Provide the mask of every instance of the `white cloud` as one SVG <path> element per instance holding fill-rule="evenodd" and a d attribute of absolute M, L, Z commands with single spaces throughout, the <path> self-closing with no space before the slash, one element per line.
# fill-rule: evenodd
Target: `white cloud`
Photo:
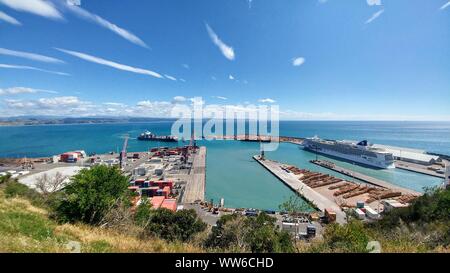
<path fill-rule="evenodd" d="M 0 0 L 0 4 L 1 3 L 9 7 L 18 11 L 26 12 L 41 16 L 52 19 L 61 19 L 63 18 L 59 11 L 56 9 L 52 3 L 48 1 L 38 0 Z"/>
<path fill-rule="evenodd" d="M 370 23 L 379 17 L 384 11 L 384 9 L 381 10 L 376 12 L 365 22 L 365 24 L 369 24 Z"/>
<path fill-rule="evenodd" d="M 374 5 L 378 6 L 381 5 L 381 0 L 367 0 L 367 4 L 370 6 L 374 6 Z"/>
<path fill-rule="evenodd" d="M 4 55 L 22 58 L 31 60 L 36 61 L 50 63 L 64 63 L 63 61 L 55 58 L 42 55 L 38 54 L 20 51 L 10 50 L 11 49 L 0 48 L 0 55 Z"/>
<path fill-rule="evenodd" d="M 47 90 L 30 88 L 28 87 L 9 87 L 11 88 L 1 89 L 0 87 L 0 95 L 11 95 L 35 93 L 41 92 L 48 93 L 56 94 L 58 92 Z"/>
<path fill-rule="evenodd" d="M 190 69 L 190 66 L 187 64 L 182 64 L 183 67 L 187 69 Z"/>
<path fill-rule="evenodd" d="M 219 96 L 214 96 L 212 97 L 218 99 L 223 100 L 227 100 L 228 98 L 227 97 Z"/>
<path fill-rule="evenodd" d="M 186 82 L 186 80 L 182 78 L 178 79 L 182 82 Z"/>
<path fill-rule="evenodd" d="M 276 101 L 272 99 L 268 98 L 264 98 L 266 99 L 259 99 L 258 102 L 263 103 L 275 103 Z"/>
<path fill-rule="evenodd" d="M 116 69 L 130 72 L 134 73 L 147 75 L 158 78 L 162 78 L 164 77 L 160 74 L 156 72 L 149 70 L 134 67 L 118 63 L 97 57 L 83 53 L 64 49 L 56 48 L 54 48 L 60 51 L 79 58 L 84 60 L 102 65 L 108 66 Z"/>
<path fill-rule="evenodd" d="M 70 96 L 62 96 L 64 97 L 42 98 L 35 100 L 4 100 L 5 107 L 4 107 L 2 115 L 14 116 L 21 115 L 55 115 L 59 116 L 63 115 L 79 116 L 88 115 L 102 109 L 88 101 L 81 101 L 78 97 Z"/>
<path fill-rule="evenodd" d="M 178 80 L 174 77 L 166 74 L 163 76 L 170 80 L 175 81 L 176 81 Z"/>
<path fill-rule="evenodd" d="M 440 9 L 441 10 L 443 10 L 449 7 L 450 5 L 450 1 L 448 1 L 448 2 L 441 6 Z"/>
<path fill-rule="evenodd" d="M 292 61 L 292 65 L 295 66 L 300 66 L 304 64 L 305 62 L 305 58 L 301 57 L 296 57 L 298 58 L 294 58 Z"/>
<path fill-rule="evenodd" d="M 172 103 L 182 103 L 188 101 L 186 100 L 188 99 L 183 96 L 175 96 L 172 101 L 174 102 Z"/>
<path fill-rule="evenodd" d="M 212 41 L 220 50 L 225 57 L 229 60 L 234 60 L 235 58 L 235 54 L 233 48 L 225 44 L 207 23 L 204 25 L 206 25 L 207 31 Z"/>
<path fill-rule="evenodd" d="M 22 25 L 19 21 L 5 13 L 1 11 L 0 12 L 0 20 L 2 20 L 8 23 L 15 25 Z"/>
<path fill-rule="evenodd" d="M 126 107 L 126 104 L 122 103 L 111 102 L 107 102 L 102 104 L 108 106 L 113 107 Z"/>
<path fill-rule="evenodd" d="M 122 28 L 108 21 L 103 18 L 84 9 L 78 6 L 66 4 L 65 7 L 72 12 L 81 18 L 92 22 L 109 30 L 113 32 L 132 43 L 143 47 L 148 48 L 147 44 L 138 37 L 129 31 Z"/>
<path fill-rule="evenodd" d="M 62 72 L 57 71 L 53 71 L 39 68 L 30 66 L 14 65 L 4 64 L 0 64 L 0 68 L 11 69 L 15 69 L 30 70 L 37 71 L 54 74 L 64 76 L 70 76 L 70 74 Z"/>
<path fill-rule="evenodd" d="M 228 78 L 230 79 L 228 80 L 234 80 L 235 79 L 233 75 L 230 74 Z"/>

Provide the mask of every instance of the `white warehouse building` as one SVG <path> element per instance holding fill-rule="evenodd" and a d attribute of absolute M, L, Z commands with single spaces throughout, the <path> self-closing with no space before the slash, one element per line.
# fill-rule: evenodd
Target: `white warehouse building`
<path fill-rule="evenodd" d="M 439 156 L 431 155 L 422 150 L 397 147 L 377 144 L 372 145 L 376 148 L 384 149 L 388 152 L 393 154 L 394 159 L 418 164 L 427 165 L 431 165 L 437 162 L 440 162 L 441 160 Z"/>

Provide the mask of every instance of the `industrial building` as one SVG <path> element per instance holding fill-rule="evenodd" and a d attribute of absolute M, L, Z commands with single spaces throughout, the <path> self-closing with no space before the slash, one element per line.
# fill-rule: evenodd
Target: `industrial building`
<path fill-rule="evenodd" d="M 392 154 L 395 160 L 399 160 L 423 165 L 431 165 L 441 161 L 440 157 L 438 156 L 427 154 L 424 150 L 413 149 L 398 147 L 382 145 L 378 144 L 374 144 L 373 147 L 383 149 Z"/>

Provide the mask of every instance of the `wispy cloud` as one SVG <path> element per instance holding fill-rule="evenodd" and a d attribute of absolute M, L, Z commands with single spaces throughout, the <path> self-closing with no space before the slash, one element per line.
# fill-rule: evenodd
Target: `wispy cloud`
<path fill-rule="evenodd" d="M 57 71 L 53 71 L 39 68 L 30 66 L 17 65 L 1 64 L 0 63 L 0 68 L 11 69 L 15 69 L 30 70 L 37 71 L 54 74 L 64 76 L 70 76 L 70 74 L 62 72 Z"/>
<path fill-rule="evenodd" d="M 11 56 L 37 61 L 49 63 L 64 63 L 63 61 L 55 58 L 42 55 L 33 53 L 19 51 L 11 50 L 3 48 L 0 48 L 0 55 L 4 55 Z"/>
<path fill-rule="evenodd" d="M 83 53 L 64 49 L 56 48 L 55 49 L 65 53 L 87 61 L 114 68 L 120 70 L 126 71 L 134 73 L 147 75 L 158 78 L 162 78 L 164 77 L 160 74 L 156 72 L 150 70 L 139 68 L 134 67 L 118 63 L 97 57 Z"/>
<path fill-rule="evenodd" d="M 300 66 L 304 64 L 305 62 L 305 58 L 301 57 L 296 57 L 298 58 L 294 58 L 292 61 L 292 65 L 295 66 Z"/>
<path fill-rule="evenodd" d="M 449 7 L 450 5 L 450 1 L 448 1 L 448 2 L 441 6 L 440 9 L 441 10 L 443 10 Z"/>
<path fill-rule="evenodd" d="M 1 3 L 9 7 L 18 11 L 31 13 L 37 15 L 45 17 L 51 19 L 61 19 L 63 18 L 61 14 L 54 6 L 50 1 L 36 0 L 0 0 L 0 4 Z"/>
<path fill-rule="evenodd" d="M 18 25 L 18 26 L 22 25 L 18 20 L 1 11 L 0 12 L 0 20 L 2 20 L 6 22 L 14 25 Z"/>
<path fill-rule="evenodd" d="M 384 11 L 384 9 L 380 10 L 374 13 L 365 23 L 365 24 L 369 24 L 370 23 L 379 17 Z"/>
<path fill-rule="evenodd" d="M 374 5 L 378 6 L 381 5 L 381 0 L 367 0 L 367 4 L 370 6 L 374 6 Z"/>
<path fill-rule="evenodd" d="M 230 79 L 228 80 L 235 80 L 235 77 L 234 76 L 230 74 L 228 78 Z"/>
<path fill-rule="evenodd" d="M 182 64 L 182 66 L 186 69 L 190 69 L 190 66 L 187 64 Z"/>
<path fill-rule="evenodd" d="M 27 87 L 9 87 L 11 88 L 6 88 L 4 89 L 0 88 L 0 95 L 12 95 L 25 94 L 36 93 L 40 92 L 47 93 L 55 94 L 59 92 L 53 91 L 40 89 L 36 89 Z"/>
<path fill-rule="evenodd" d="M 275 103 L 276 101 L 270 98 L 266 98 L 264 99 L 259 99 L 258 102 L 263 103 Z"/>
<path fill-rule="evenodd" d="M 138 37 L 129 31 L 122 28 L 97 15 L 90 12 L 78 6 L 67 4 L 65 6 L 68 10 L 72 12 L 81 18 L 92 22 L 109 30 L 113 32 L 132 43 L 143 47 L 148 48 L 147 44 Z"/>
<path fill-rule="evenodd" d="M 166 74 L 164 74 L 164 77 L 168 79 L 173 81 L 177 81 L 178 80 L 174 77 Z"/>
<path fill-rule="evenodd" d="M 211 96 L 214 98 L 222 100 L 226 100 L 229 98 L 222 96 Z"/>
<path fill-rule="evenodd" d="M 235 58 L 235 54 L 233 48 L 225 44 L 214 31 L 207 23 L 205 23 L 207 31 L 212 41 L 220 50 L 225 57 L 229 60 L 234 60 Z"/>

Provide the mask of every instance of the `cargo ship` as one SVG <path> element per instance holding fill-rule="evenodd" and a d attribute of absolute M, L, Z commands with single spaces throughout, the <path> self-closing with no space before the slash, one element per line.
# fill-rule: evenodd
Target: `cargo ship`
<path fill-rule="evenodd" d="M 393 154 L 386 151 L 386 150 L 379 148 L 375 148 L 365 140 L 359 142 L 328 140 L 324 140 L 316 137 L 305 139 L 302 144 L 305 150 L 338 158 L 347 160 L 353 162 L 372 167 L 384 169 L 391 168 L 395 168 Z"/>
<path fill-rule="evenodd" d="M 143 141 L 152 141 L 169 142 L 178 142 L 178 138 L 174 136 L 158 136 L 152 133 L 152 132 L 147 131 L 145 132 L 140 134 L 137 139 Z"/>

